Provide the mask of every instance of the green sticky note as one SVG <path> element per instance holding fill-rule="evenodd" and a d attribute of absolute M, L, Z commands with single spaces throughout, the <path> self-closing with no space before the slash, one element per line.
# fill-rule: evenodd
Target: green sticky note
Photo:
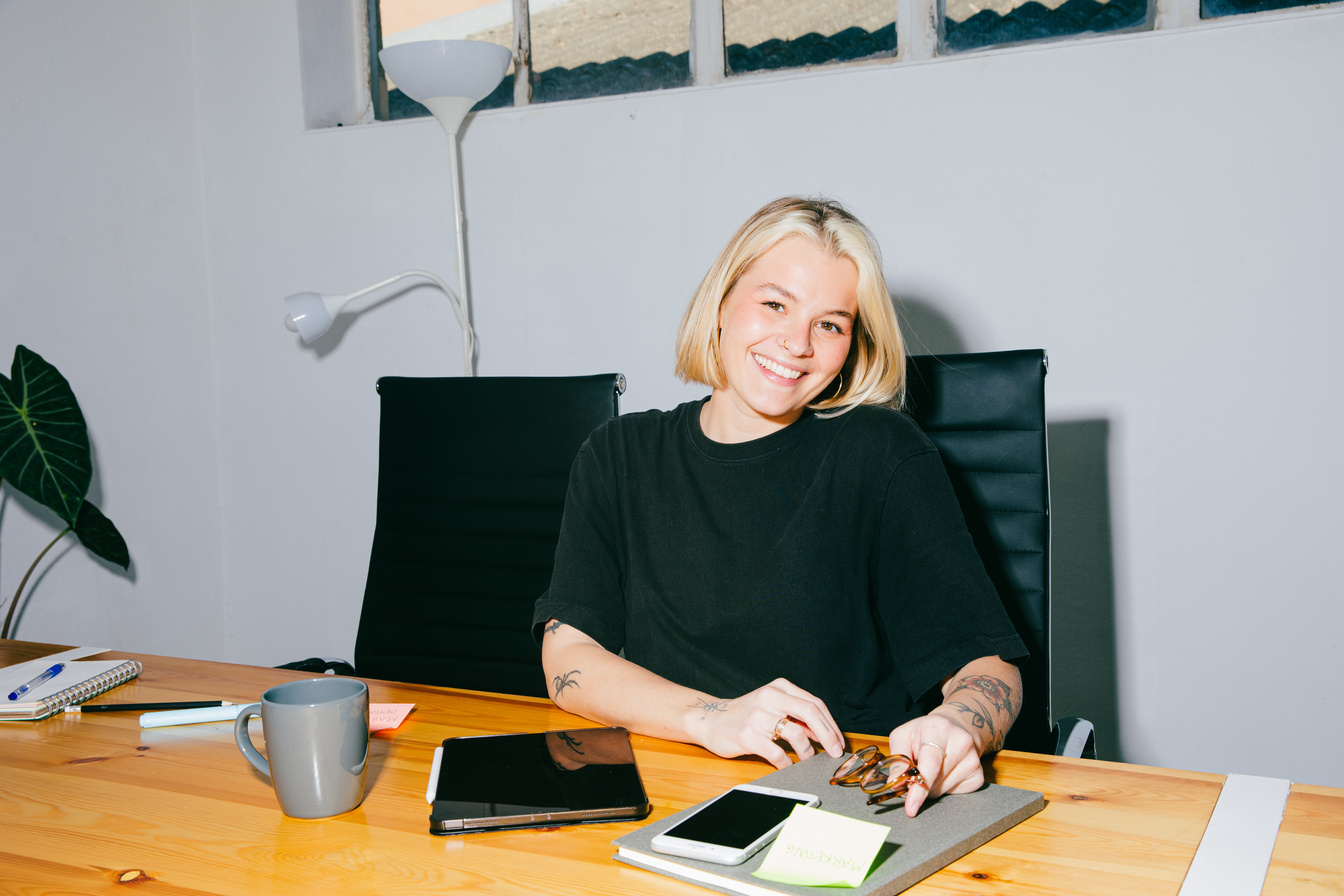
<path fill-rule="evenodd" d="M 867 875 L 890 830 L 888 826 L 858 820 L 813 808 L 799 806 L 794 810 L 770 849 L 762 865 L 753 875 L 770 881 L 807 886 L 857 887 Z"/>

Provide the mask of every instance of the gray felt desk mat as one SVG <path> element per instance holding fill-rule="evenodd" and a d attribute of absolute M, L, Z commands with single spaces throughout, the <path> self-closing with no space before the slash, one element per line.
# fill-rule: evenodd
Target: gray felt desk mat
<path fill-rule="evenodd" d="M 914 820 L 906 816 L 900 799 L 883 806 L 866 806 L 866 795 L 856 787 L 831 786 L 828 780 L 841 760 L 822 754 L 762 777 L 754 783 L 768 787 L 812 793 L 821 798 L 819 809 L 866 821 L 887 824 L 891 829 L 873 870 L 858 888 L 822 888 L 784 884 L 751 876 L 761 866 L 770 847 L 766 847 L 740 866 L 727 866 L 652 852 L 651 838 L 677 823 L 684 813 L 676 813 L 613 841 L 616 846 L 780 893 L 840 896 L 884 896 L 902 891 L 1041 810 L 1045 804 L 1042 793 L 990 784 L 973 793 L 946 796 L 925 805 Z M 683 877 L 692 883 L 730 894 L 738 891 Z M 616 856 L 616 860 L 640 867 L 637 857 Z M 658 868 L 655 872 L 677 876 Z"/>

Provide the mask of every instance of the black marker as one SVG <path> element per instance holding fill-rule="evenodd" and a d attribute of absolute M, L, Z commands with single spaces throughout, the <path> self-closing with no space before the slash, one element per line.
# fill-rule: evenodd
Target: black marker
<path fill-rule="evenodd" d="M 148 703 L 117 703 L 67 707 L 65 711 L 69 713 L 76 713 L 130 711 L 139 712 L 228 706 L 235 705 L 230 702 L 216 700 L 214 701 L 195 701 Z"/>

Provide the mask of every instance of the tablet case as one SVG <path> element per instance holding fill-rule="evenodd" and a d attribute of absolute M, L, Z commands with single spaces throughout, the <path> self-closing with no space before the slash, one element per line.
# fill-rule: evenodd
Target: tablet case
<path fill-rule="evenodd" d="M 431 833 L 442 834 L 607 821 L 638 820 L 652 811 L 637 769 L 626 728 L 591 728 L 529 733 L 450 738 L 444 741 L 434 762 L 438 774 L 431 773 Z"/>

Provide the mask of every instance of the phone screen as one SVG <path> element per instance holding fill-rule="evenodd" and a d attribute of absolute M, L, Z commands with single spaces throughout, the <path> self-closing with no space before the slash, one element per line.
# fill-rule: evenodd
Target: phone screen
<path fill-rule="evenodd" d="M 764 834 L 789 817 L 796 806 L 808 804 L 806 800 L 734 789 L 691 817 L 665 832 L 667 836 L 708 843 L 739 849 L 748 847 Z"/>

